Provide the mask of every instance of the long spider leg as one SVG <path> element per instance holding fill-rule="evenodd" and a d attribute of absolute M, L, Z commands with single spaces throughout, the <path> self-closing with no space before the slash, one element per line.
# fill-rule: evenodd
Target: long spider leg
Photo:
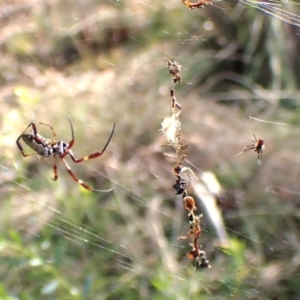
<path fill-rule="evenodd" d="M 32 114 L 32 120 L 29 126 L 28 127 L 31 125 L 32 125 L 33 131 L 35 136 L 37 136 L 37 129 L 34 118 L 34 114 Z"/>
<path fill-rule="evenodd" d="M 57 155 L 53 154 L 53 168 L 54 176 L 53 178 L 51 177 L 52 180 L 55 181 L 58 179 L 58 175 L 56 161 L 56 156 Z"/>
<path fill-rule="evenodd" d="M 252 150 L 256 148 L 256 146 L 254 145 L 249 145 L 245 147 L 244 147 L 243 151 L 245 152 L 246 151 Z"/>
<path fill-rule="evenodd" d="M 70 124 L 72 137 L 72 140 L 71 140 L 67 149 L 70 149 L 73 145 L 75 141 L 74 131 L 72 123 L 69 115 L 67 116 Z"/>
<path fill-rule="evenodd" d="M 258 154 L 257 161 L 258 165 L 261 165 L 263 153 L 263 151 L 262 150 L 258 152 Z"/>
<path fill-rule="evenodd" d="M 68 149 L 71 149 L 74 144 L 75 140 L 74 133 L 74 131 L 70 116 L 68 114 L 67 116 L 70 124 L 71 130 L 72 139 L 66 148 L 65 150 L 64 148 L 64 153 L 61 155 L 60 156 L 61 159 L 64 159 L 65 156 L 69 154 L 70 151 L 72 153 L 73 157 L 71 155 L 70 155 L 72 158 L 72 160 L 74 156 L 74 158 L 75 158 L 74 154 Z"/>
<path fill-rule="evenodd" d="M 36 152 L 28 153 L 30 154 L 25 154 L 22 146 L 20 142 L 20 140 L 22 136 L 22 134 L 17 138 L 16 143 L 23 157 L 26 157 L 34 153 Z"/>
<path fill-rule="evenodd" d="M 36 127 L 34 123 L 34 120 L 31 121 L 31 122 L 22 133 L 18 138 L 17 137 L 16 143 L 23 157 L 26 157 L 31 155 L 35 153 L 36 152 L 32 152 L 28 154 L 25 154 L 22 146 L 20 142 L 20 140 L 24 132 L 26 132 L 29 127 L 32 126 L 35 136 L 36 134 Z"/>
<path fill-rule="evenodd" d="M 49 127 L 52 132 L 53 136 L 53 138 L 52 142 L 55 142 L 56 140 L 56 134 L 52 126 L 48 124 L 40 122 L 39 124 L 44 125 Z"/>
<path fill-rule="evenodd" d="M 74 144 L 74 140 L 72 140 L 66 150 L 66 152 L 67 153 L 63 154 L 63 158 L 68 154 L 69 154 L 71 158 L 75 163 L 79 163 L 87 160 L 96 158 L 102 155 L 105 151 L 114 133 L 115 127 L 115 123 L 114 123 L 112 131 L 108 140 L 101 152 L 97 152 L 81 158 L 77 159 L 74 154 L 71 150 L 68 149 L 72 148 L 69 146 Z M 72 130 L 72 134 L 73 136 L 73 132 Z"/>
<path fill-rule="evenodd" d="M 246 151 L 242 151 L 238 153 L 235 155 L 237 156 L 242 154 Z"/>
<path fill-rule="evenodd" d="M 237 156 L 244 153 L 244 152 L 255 149 L 255 145 L 250 145 L 245 147 L 244 148 L 241 152 L 240 152 L 235 155 Z"/>
<path fill-rule="evenodd" d="M 109 144 L 111 139 L 113 135 L 115 130 L 115 125 L 116 125 L 114 122 L 113 127 L 113 128 L 110 136 L 106 144 L 102 150 L 101 152 L 101 156 L 103 154 Z"/>
<path fill-rule="evenodd" d="M 80 162 L 95 158 L 99 156 L 100 155 L 94 156 L 94 155 L 99 153 L 92 154 L 79 159 L 77 159 L 72 151 L 73 150 L 68 150 L 68 152 L 67 152 L 70 156 L 72 160 L 76 163 L 80 163 Z"/>
<path fill-rule="evenodd" d="M 33 152 L 26 154 L 24 152 L 21 148 L 23 148 L 19 145 L 18 141 L 17 143 L 18 147 L 20 150 L 23 157 L 27 157 L 33 154 L 36 154 L 36 152 Z"/>
<path fill-rule="evenodd" d="M 93 189 L 83 181 L 81 179 L 77 178 L 75 174 L 72 171 L 70 167 L 66 161 L 61 155 L 60 157 L 63 163 L 69 174 L 73 179 L 75 181 L 79 184 L 84 188 L 90 191 L 99 192 L 108 192 L 112 191 L 112 188 L 107 190 L 99 190 Z"/>

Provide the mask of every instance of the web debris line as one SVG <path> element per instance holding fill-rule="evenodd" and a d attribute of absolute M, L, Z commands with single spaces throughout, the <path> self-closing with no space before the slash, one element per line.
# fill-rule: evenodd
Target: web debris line
<path fill-rule="evenodd" d="M 161 129 L 159 130 L 165 137 L 168 143 L 168 145 L 173 147 L 176 153 L 175 160 L 177 161 L 171 171 L 176 178 L 176 182 L 173 186 L 177 193 L 176 194 L 182 196 L 184 206 L 188 211 L 188 218 L 189 230 L 186 236 L 178 237 L 178 240 L 183 240 L 192 239 L 194 243 L 190 243 L 191 249 L 187 256 L 190 260 L 195 260 L 195 264 L 203 268 L 211 268 L 209 260 L 207 260 L 205 251 L 200 250 L 201 246 L 198 245 L 198 240 L 201 233 L 201 228 L 200 221 L 203 215 L 196 215 L 197 208 L 193 197 L 187 195 L 187 184 L 185 180 L 181 175 L 186 172 L 188 173 L 198 181 L 198 179 L 191 169 L 183 165 L 187 155 L 187 150 L 188 144 L 185 140 L 181 138 L 181 127 L 180 116 L 182 108 L 175 96 L 175 89 L 170 89 L 171 105 L 171 109 L 172 113 L 170 117 L 166 117 L 161 124 Z M 180 74 L 181 66 L 172 58 L 171 60 L 167 59 L 167 67 L 170 74 L 172 75 L 174 84 L 181 83 L 182 79 Z"/>

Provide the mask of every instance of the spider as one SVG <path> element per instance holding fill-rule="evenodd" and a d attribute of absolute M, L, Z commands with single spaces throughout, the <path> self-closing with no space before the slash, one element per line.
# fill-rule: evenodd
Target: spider
<path fill-rule="evenodd" d="M 76 176 L 72 171 L 65 158 L 68 154 L 75 163 L 79 163 L 87 160 L 96 158 L 102 155 L 105 151 L 113 135 L 115 128 L 115 122 L 113 128 L 108 140 L 105 145 L 101 152 L 97 152 L 81 158 L 77 159 L 74 155 L 71 149 L 75 142 L 74 132 L 72 123 L 70 118 L 68 114 L 68 119 L 70 124 L 72 136 L 71 142 L 67 143 L 63 141 L 56 141 L 56 133 L 51 125 L 39 122 L 39 124 L 47 126 L 51 129 L 53 135 L 53 139 L 48 139 L 44 137 L 37 133 L 37 128 L 33 117 L 31 122 L 17 139 L 16 142 L 19 149 L 23 157 L 26 157 L 36 153 L 39 160 L 42 160 L 46 157 L 53 155 L 53 165 L 54 177 L 52 178 L 55 182 L 58 178 L 58 175 L 56 161 L 56 156 L 59 156 L 72 179 L 84 188 L 91 191 L 102 192 L 108 192 L 113 189 L 103 190 L 96 190 L 92 188 L 87 184 Z M 20 142 L 21 139 L 32 149 L 35 151 L 30 153 L 25 154 Z M 31 127 L 32 128 L 30 131 L 26 131 Z"/>
<path fill-rule="evenodd" d="M 254 144 L 249 145 L 243 148 L 245 149 L 239 153 L 235 155 L 239 155 L 249 150 L 253 150 L 258 153 L 257 161 L 258 165 L 261 165 L 263 153 L 263 149 L 264 150 L 266 146 L 263 139 L 257 139 L 255 135 L 256 134 L 253 134 L 254 138 L 254 140 L 252 140 Z"/>
<path fill-rule="evenodd" d="M 201 0 L 197 2 L 194 3 L 189 1 L 190 0 L 182 0 L 182 4 L 183 2 L 187 7 L 191 9 L 200 8 L 204 8 L 206 4 L 207 5 L 212 5 L 212 2 L 209 0 Z"/>

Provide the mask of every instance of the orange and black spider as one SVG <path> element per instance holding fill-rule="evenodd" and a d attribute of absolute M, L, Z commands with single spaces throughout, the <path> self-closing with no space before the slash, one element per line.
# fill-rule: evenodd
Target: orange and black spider
<path fill-rule="evenodd" d="M 92 188 L 79 178 L 72 172 L 71 168 L 68 164 L 65 159 L 68 154 L 75 163 L 79 163 L 87 160 L 96 158 L 102 155 L 105 151 L 113 135 L 115 128 L 115 124 L 113 125 L 113 129 L 107 142 L 101 152 L 97 152 L 81 158 L 77 159 L 74 155 L 71 149 L 75 142 L 74 132 L 71 120 L 69 116 L 68 117 L 71 129 L 72 136 L 72 140 L 68 143 L 61 141 L 55 141 L 56 133 L 51 125 L 39 122 L 41 124 L 47 126 L 51 129 L 53 135 L 53 139 L 48 139 L 44 137 L 37 133 L 37 127 L 33 118 L 31 122 L 18 138 L 16 141 L 18 147 L 24 158 L 35 153 L 37 154 L 37 158 L 41 160 L 46 157 L 53 155 L 53 165 L 54 177 L 52 178 L 55 182 L 58 178 L 58 175 L 56 163 L 56 156 L 59 156 L 72 179 L 74 180 L 84 188 L 91 191 L 104 192 L 108 192 L 113 189 L 103 190 L 96 190 Z M 25 154 L 20 142 L 21 139 L 32 149 L 35 151 L 30 153 Z M 31 127 L 33 128 L 29 132 L 25 132 Z"/>
<path fill-rule="evenodd" d="M 188 0 L 182 0 L 182 4 L 183 2 L 187 7 L 191 9 L 200 8 L 204 8 L 205 5 L 212 5 L 212 1 L 208 0 L 202 0 L 195 2 L 191 2 Z"/>
<path fill-rule="evenodd" d="M 257 139 L 254 133 L 253 135 L 254 137 L 253 144 L 249 145 L 243 148 L 245 149 L 239 153 L 235 155 L 239 155 L 249 150 L 253 150 L 258 153 L 257 161 L 258 165 L 261 165 L 262 160 L 263 152 L 266 146 L 263 139 Z"/>

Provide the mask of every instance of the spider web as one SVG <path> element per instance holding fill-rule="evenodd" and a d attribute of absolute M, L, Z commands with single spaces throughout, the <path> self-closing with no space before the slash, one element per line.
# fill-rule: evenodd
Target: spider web
<path fill-rule="evenodd" d="M 181 2 L 141 1 L 114 1 L 98 4 L 94 2 L 37 3 L 33 1 L 27 5 L 20 3 L 1 15 L 3 69 L 1 146 L 4 150 L 0 155 L 2 212 L 1 233 L 3 297 L 18 299 L 25 297 L 52 299 L 191 299 L 195 298 L 208 299 L 256 299 L 281 295 L 282 300 L 297 294 L 292 278 L 298 276 L 299 221 L 298 204 L 299 200 L 297 143 L 299 128 L 294 114 L 298 106 L 297 81 L 291 67 L 287 66 L 286 53 L 277 42 L 298 45 L 296 34 L 299 30 L 260 12 L 249 10 L 249 19 L 243 6 L 231 7 L 219 0 L 201 10 L 188 10 Z M 163 119 L 170 114 L 169 89 L 173 88 L 172 79 L 166 70 L 166 59 L 175 58 L 182 66 L 183 84 L 175 86 L 176 96 L 183 108 L 181 116 L 183 138 L 189 145 L 186 165 L 194 170 L 201 183 L 186 176 L 189 192 L 196 196 L 199 213 L 204 213 L 200 243 L 212 265 L 211 270 L 195 268 L 195 263 L 186 258 L 190 242 L 176 240 L 189 231 L 187 213 L 172 187 L 175 181 L 172 171 L 174 154 L 158 130 Z M 75 174 L 96 189 L 114 187 L 111 193 L 90 193 L 80 188 L 59 164 L 58 182 L 52 182 L 52 159 L 45 159 L 40 163 L 34 156 L 24 159 L 16 148 L 15 140 L 28 124 L 33 111 L 37 121 L 52 124 L 59 140 L 69 142 L 70 134 L 67 114 L 73 118 L 75 135 L 74 154 L 80 157 L 102 149 L 112 125 L 116 122 L 116 132 L 105 154 L 98 159 L 71 166 Z M 250 144 L 253 133 L 264 139 L 267 146 L 260 168 L 256 163 L 256 153 L 248 152 L 236 157 L 237 153 Z M 274 41 L 266 73 L 261 65 L 267 59 L 259 54 L 261 37 Z M 247 34 L 242 31 L 235 34 L 232 26 L 246 21 Z M 37 125 L 39 134 L 52 139 L 49 129 Z M 257 122 L 248 116 L 254 116 L 274 123 Z M 286 68 L 289 76 L 277 78 Z M 285 40 L 284 29 L 294 38 Z M 33 16 L 41 18 L 35 24 Z M 241 61 L 247 70 L 241 70 Z M 273 78 L 267 82 L 266 74 Z"/>

